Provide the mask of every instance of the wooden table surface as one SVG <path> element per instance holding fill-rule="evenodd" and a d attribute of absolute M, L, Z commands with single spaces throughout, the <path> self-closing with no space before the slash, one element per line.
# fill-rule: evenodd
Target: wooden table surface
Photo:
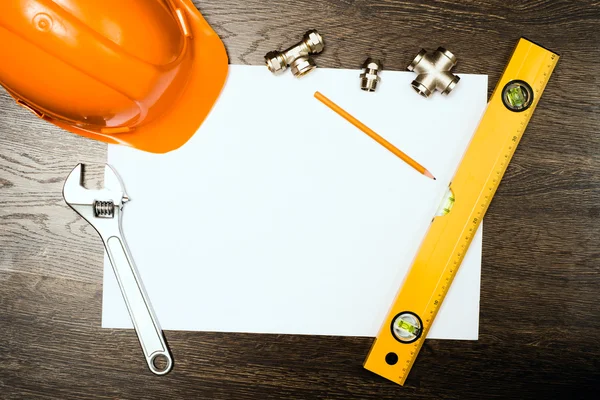
<path fill-rule="evenodd" d="M 321 67 L 358 68 L 367 55 L 381 57 L 388 70 L 403 70 L 421 48 L 447 47 L 459 57 L 458 73 L 489 74 L 490 94 L 521 34 L 559 53 L 562 57 L 486 217 L 482 270 L 480 336 L 478 341 L 427 340 L 404 388 L 361 369 L 373 339 L 355 338 L 182 332 L 165 332 L 177 363 L 168 377 L 153 377 L 144 364 L 134 332 L 100 329 L 103 247 L 94 230 L 65 205 L 60 192 L 64 179 L 77 162 L 105 162 L 106 146 L 62 131 L 33 117 L 2 91 L 0 105 L 0 399 L 271 399 L 548 398 L 599 397 L 600 367 L 600 131 L 600 4 L 596 1 L 496 0 L 441 1 L 401 0 L 342 0 L 314 1 L 210 0 L 195 3 L 225 42 L 232 64 L 262 64 L 265 52 L 291 44 L 308 28 L 319 28 L 327 42 L 326 51 L 317 59 Z"/>

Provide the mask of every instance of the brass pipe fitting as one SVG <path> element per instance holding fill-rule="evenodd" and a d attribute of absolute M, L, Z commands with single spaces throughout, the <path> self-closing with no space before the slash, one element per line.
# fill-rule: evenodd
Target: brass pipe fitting
<path fill-rule="evenodd" d="M 440 46 L 435 52 L 428 54 L 426 50 L 422 49 L 412 62 L 407 69 L 419 74 L 411 84 L 415 91 L 424 97 L 428 97 L 438 89 L 444 96 L 448 94 L 454 89 L 460 78 L 452 73 L 451 70 L 457 63 L 457 58 L 449 51 Z"/>
<path fill-rule="evenodd" d="M 324 48 L 324 42 L 322 36 L 315 30 L 310 30 L 304 34 L 302 41 L 283 51 L 271 51 L 265 55 L 265 61 L 268 68 L 273 74 L 278 74 L 286 70 L 289 65 L 292 73 L 295 77 L 300 77 L 312 71 L 316 66 L 313 59 L 310 55 L 321 53 Z"/>
<path fill-rule="evenodd" d="M 383 68 L 381 61 L 377 59 L 367 58 L 363 65 L 364 72 L 360 75 L 361 81 L 360 85 L 362 90 L 369 92 L 373 92 L 376 90 L 377 86 L 380 81 L 379 73 Z"/>

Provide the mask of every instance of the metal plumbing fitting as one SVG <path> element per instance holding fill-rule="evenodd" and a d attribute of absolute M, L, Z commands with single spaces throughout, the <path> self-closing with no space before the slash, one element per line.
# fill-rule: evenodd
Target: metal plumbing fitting
<path fill-rule="evenodd" d="M 361 81 L 360 85 L 362 90 L 369 92 L 373 92 L 377 89 L 377 85 L 380 81 L 379 72 L 384 68 L 380 60 L 369 58 L 367 58 L 363 65 L 364 72 L 360 75 Z"/>
<path fill-rule="evenodd" d="M 415 91 L 424 97 L 428 97 L 438 89 L 444 95 L 448 94 L 454 89 L 460 78 L 452 73 L 451 70 L 457 63 L 457 58 L 449 51 L 444 48 L 440 47 L 434 52 L 428 54 L 426 50 L 422 49 L 408 67 L 408 71 L 413 71 L 418 74 L 411 84 Z"/>
<path fill-rule="evenodd" d="M 265 55 L 265 61 L 268 68 L 273 74 L 278 74 L 286 70 L 289 65 L 292 73 L 295 77 L 300 77 L 312 71 L 316 66 L 313 58 L 309 55 L 321 53 L 324 48 L 324 42 L 322 36 L 315 30 L 310 30 L 304 34 L 302 41 L 283 51 L 271 51 Z"/>

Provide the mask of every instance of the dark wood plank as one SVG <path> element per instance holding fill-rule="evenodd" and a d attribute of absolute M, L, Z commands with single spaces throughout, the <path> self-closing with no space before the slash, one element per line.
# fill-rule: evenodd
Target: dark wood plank
<path fill-rule="evenodd" d="M 195 3 L 225 42 L 232 63 L 261 64 L 264 53 L 295 41 L 308 28 L 319 28 L 328 45 L 316 62 L 322 67 L 357 68 L 367 55 L 381 57 L 387 70 L 403 70 L 421 47 L 445 46 L 459 56 L 458 72 L 489 74 L 491 92 L 519 36 L 526 36 L 560 53 L 562 57 L 487 216 L 484 237 L 480 338 L 478 342 L 427 341 L 405 387 L 396 386 L 360 368 L 373 339 L 300 336 L 170 332 L 166 334 L 177 361 L 173 373 L 158 379 L 145 370 L 133 331 L 100 330 L 103 249 L 95 233 L 62 202 L 61 189 L 64 178 L 77 162 L 104 162 L 107 146 L 71 135 L 36 119 L 16 105 L 6 93 L 0 94 L 0 373 L 0 397 L 8 399 L 235 399 L 560 398 L 597 398 L 600 394 L 600 310 L 598 306 L 600 281 L 600 50 L 600 3 L 592 1 L 543 0 L 521 1 L 470 0 L 460 1 L 377 0 L 277 1 L 212 0 Z"/>

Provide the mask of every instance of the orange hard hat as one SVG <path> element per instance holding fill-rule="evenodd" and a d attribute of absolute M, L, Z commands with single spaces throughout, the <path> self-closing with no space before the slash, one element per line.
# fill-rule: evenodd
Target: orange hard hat
<path fill-rule="evenodd" d="M 182 146 L 197 130 L 212 108 L 225 82 L 228 68 L 228 61 L 224 45 L 190 0 L 1 0 L 0 5 L 0 83 L 19 103 L 47 121 L 77 134 L 105 142 L 123 144 L 154 153 L 164 153 Z"/>

